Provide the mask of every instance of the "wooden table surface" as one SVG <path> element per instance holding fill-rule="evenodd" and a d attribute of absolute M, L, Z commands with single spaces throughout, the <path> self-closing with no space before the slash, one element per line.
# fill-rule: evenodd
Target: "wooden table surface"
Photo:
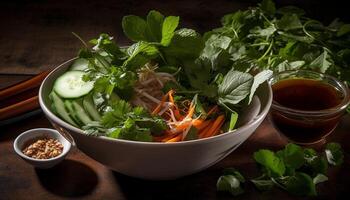
<path fill-rule="evenodd" d="M 105 32 L 115 36 L 120 44 L 129 44 L 119 27 L 122 15 L 131 14 L 145 15 L 151 9 L 156 9 L 166 14 L 181 15 L 181 25 L 203 31 L 219 25 L 219 19 L 223 14 L 255 4 L 256 1 L 229 1 L 221 0 L 211 1 L 207 0 L 199 1 L 146 1 L 87 1 L 79 0 L 75 1 L 63 0 L 57 1 L 43 0 L 37 1 L 18 0 L 2 2 L 0 8 L 0 88 L 10 85 L 47 69 L 51 69 L 67 59 L 75 56 L 80 44 L 78 40 L 71 35 L 72 30 L 87 40 L 101 32 Z M 21 121 L 0 127 L 0 199 L 122 199 L 234 199 L 230 196 L 216 192 L 215 185 L 222 169 L 226 167 L 234 167 L 238 169 L 248 178 L 256 177 L 258 172 L 252 158 L 252 153 L 260 148 L 278 149 L 283 148 L 286 143 L 271 126 L 266 119 L 252 136 L 235 151 L 219 163 L 202 172 L 173 181 L 146 181 L 125 176 L 110 170 L 83 154 L 77 149 L 73 149 L 64 161 L 52 169 L 46 170 L 36 169 L 19 158 L 13 150 L 12 145 L 17 135 L 28 129 L 42 127 L 52 127 L 43 114 L 39 114 Z M 345 116 L 335 132 L 327 140 L 341 142 L 345 152 L 345 162 L 341 167 L 333 168 L 329 171 L 330 181 L 318 185 L 319 199 L 339 199 L 350 194 L 350 143 L 348 142 L 350 126 L 350 116 Z M 333 18 L 338 11 L 337 16 L 348 18 L 345 12 L 346 7 L 332 4 L 327 7 L 317 1 L 308 1 L 306 7 L 311 10 L 311 14 L 327 21 Z M 259 192 L 249 183 L 245 187 L 246 193 L 235 199 L 296 199 L 282 191 L 277 189 L 264 193 Z M 319 16 L 316 11 L 328 10 L 330 14 Z M 280 0 L 279 4 L 288 4 Z M 296 3 L 291 0 L 287 2 Z"/>

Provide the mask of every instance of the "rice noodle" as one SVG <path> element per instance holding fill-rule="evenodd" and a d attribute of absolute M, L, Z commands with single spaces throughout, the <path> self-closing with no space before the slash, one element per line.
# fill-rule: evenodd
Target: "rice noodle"
<path fill-rule="evenodd" d="M 176 82 L 174 76 L 168 73 L 162 72 L 155 72 L 158 66 L 147 63 L 144 67 L 139 70 L 138 75 L 138 80 L 135 85 L 133 89 L 137 92 L 130 101 L 132 105 L 137 106 L 141 106 L 145 108 L 151 112 L 156 106 L 156 105 L 160 103 L 161 99 L 164 94 L 162 90 L 166 82 L 171 81 Z M 164 103 L 165 107 L 173 106 L 168 103 Z M 164 108 L 162 114 L 167 110 Z"/>

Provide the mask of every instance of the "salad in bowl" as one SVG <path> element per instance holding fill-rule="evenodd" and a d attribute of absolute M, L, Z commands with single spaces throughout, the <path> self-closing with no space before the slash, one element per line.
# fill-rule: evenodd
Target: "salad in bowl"
<path fill-rule="evenodd" d="M 227 37 L 208 32 L 203 37 L 194 30 L 186 28 L 178 28 L 179 17 L 173 16 L 166 17 L 156 11 L 150 11 L 145 19 L 132 15 L 123 17 L 122 26 L 125 34 L 133 43 L 129 46 L 119 46 L 111 36 L 103 34 L 87 43 L 74 33 L 82 41 L 83 47 L 79 52 L 78 57 L 68 61 L 57 67 L 43 82 L 39 94 L 40 105 L 48 118 L 59 132 L 72 137 L 80 150 L 101 163 L 123 174 L 146 179 L 172 179 L 198 172 L 218 162 L 234 150 L 250 136 L 264 119 L 271 105 L 272 97 L 271 87 L 265 82 L 273 73 L 269 70 L 259 70 L 241 71 L 232 67 L 233 60 L 227 62 L 227 51 L 221 51 L 230 47 L 231 42 Z"/>

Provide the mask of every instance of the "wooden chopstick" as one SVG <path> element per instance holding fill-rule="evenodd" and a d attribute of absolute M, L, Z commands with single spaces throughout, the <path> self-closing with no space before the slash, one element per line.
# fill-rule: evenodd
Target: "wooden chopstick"
<path fill-rule="evenodd" d="M 11 118 L 39 108 L 38 93 L 41 83 L 50 71 L 45 71 L 29 79 L 23 81 L 14 85 L 8 87 L 0 91 L 0 120 L 3 120 Z"/>
<path fill-rule="evenodd" d="M 2 100 L 8 98 L 12 96 L 33 88 L 40 86 L 41 83 L 48 74 L 51 71 L 45 71 L 31 78 L 14 85 L 8 87 L 0 91 L 0 100 Z"/>
<path fill-rule="evenodd" d="M 38 95 L 12 105 L 8 106 L 4 108 L 0 109 L 0 120 L 2 120 L 7 119 L 32 110 L 39 107 Z"/>

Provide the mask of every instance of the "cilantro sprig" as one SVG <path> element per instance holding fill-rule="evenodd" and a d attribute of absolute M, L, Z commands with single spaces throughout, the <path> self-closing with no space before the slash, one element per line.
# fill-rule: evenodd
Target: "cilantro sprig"
<path fill-rule="evenodd" d="M 289 143 L 285 148 L 276 152 L 265 149 L 261 149 L 254 153 L 254 159 L 257 163 L 262 173 L 259 177 L 250 180 L 258 190 L 263 191 L 270 190 L 276 186 L 286 191 L 291 194 L 298 196 L 313 196 L 317 195 L 316 185 L 320 183 L 328 180 L 327 174 L 328 164 L 338 166 L 342 164 L 343 160 L 343 152 L 341 146 L 337 143 L 327 143 L 324 153 L 318 153 L 314 150 L 309 148 L 303 148 L 295 144 Z M 217 185 L 217 190 L 230 192 L 234 196 L 241 194 L 244 192 L 243 188 L 245 179 L 238 171 L 231 168 L 228 168 L 218 180 Z"/>

